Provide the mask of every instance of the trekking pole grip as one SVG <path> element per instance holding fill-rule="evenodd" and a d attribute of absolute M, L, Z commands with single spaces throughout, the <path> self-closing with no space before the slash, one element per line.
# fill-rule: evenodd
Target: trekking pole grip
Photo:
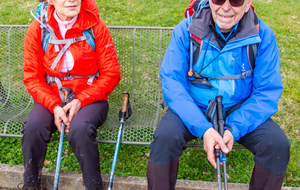
<path fill-rule="evenodd" d="M 123 104 L 121 112 L 124 113 L 127 111 L 128 104 L 129 94 L 127 92 L 123 92 Z"/>
<path fill-rule="evenodd" d="M 218 123 L 219 127 L 219 132 L 222 137 L 223 137 L 224 131 L 224 121 L 223 116 L 224 118 L 223 113 L 223 107 L 222 102 L 223 96 L 216 96 L 217 106 Z"/>

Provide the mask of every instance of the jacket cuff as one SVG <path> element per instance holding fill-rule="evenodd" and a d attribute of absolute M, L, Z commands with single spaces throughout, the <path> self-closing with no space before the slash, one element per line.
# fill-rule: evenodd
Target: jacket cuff
<path fill-rule="evenodd" d="M 202 140 L 203 140 L 203 136 L 208 129 L 213 128 L 212 126 L 210 127 L 205 130 L 203 130 L 205 131 L 200 134 L 198 134 L 199 138 Z"/>
<path fill-rule="evenodd" d="M 56 104 L 51 105 L 49 109 L 49 111 L 53 114 L 54 114 L 54 110 L 57 106 L 61 106 L 60 105 L 59 103 L 54 103 Z"/>
<path fill-rule="evenodd" d="M 234 126 L 232 126 L 228 124 L 226 124 L 224 128 L 225 130 L 229 130 L 232 134 L 234 138 L 234 141 L 236 141 L 240 139 L 241 137 L 240 131 Z"/>
<path fill-rule="evenodd" d="M 86 94 L 81 92 L 81 93 L 77 95 L 77 98 L 80 100 L 81 104 L 81 108 L 89 104 L 94 102 L 90 96 Z"/>

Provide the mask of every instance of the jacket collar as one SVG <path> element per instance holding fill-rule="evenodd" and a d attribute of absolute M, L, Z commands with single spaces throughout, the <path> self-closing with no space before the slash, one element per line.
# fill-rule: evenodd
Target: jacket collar
<path fill-rule="evenodd" d="M 96 0 L 83 0 L 81 3 L 81 9 L 77 20 L 74 24 L 72 29 L 77 30 L 75 31 L 81 32 L 90 28 L 96 25 L 99 21 L 99 16 L 98 7 L 95 1 Z M 47 23 L 52 27 L 54 31 L 59 31 L 58 23 L 57 22 L 53 15 L 55 9 L 53 5 L 49 4 L 47 14 L 48 19 Z M 56 32 L 57 35 L 60 32 Z"/>

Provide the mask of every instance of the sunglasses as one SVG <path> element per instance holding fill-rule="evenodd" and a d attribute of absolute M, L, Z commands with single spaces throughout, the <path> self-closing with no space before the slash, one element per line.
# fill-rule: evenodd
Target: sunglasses
<path fill-rule="evenodd" d="M 235 7 L 239 7 L 243 5 L 244 4 L 244 0 L 229 0 L 229 1 L 231 5 L 231 6 Z M 227 1 L 225 0 L 212 0 L 213 3 L 217 5 L 222 5 Z"/>

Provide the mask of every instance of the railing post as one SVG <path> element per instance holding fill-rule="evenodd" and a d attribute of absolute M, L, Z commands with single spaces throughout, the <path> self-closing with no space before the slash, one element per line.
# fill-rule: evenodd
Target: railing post
<path fill-rule="evenodd" d="M 136 44 L 136 28 L 134 28 L 133 31 L 133 67 L 132 67 L 133 69 L 132 76 L 133 74 L 132 78 L 133 82 L 132 80 L 132 85 L 131 100 L 131 107 L 133 111 L 134 109 L 134 93 L 135 77 L 135 58 L 136 54 L 135 56 L 136 50 L 135 46 Z"/>

